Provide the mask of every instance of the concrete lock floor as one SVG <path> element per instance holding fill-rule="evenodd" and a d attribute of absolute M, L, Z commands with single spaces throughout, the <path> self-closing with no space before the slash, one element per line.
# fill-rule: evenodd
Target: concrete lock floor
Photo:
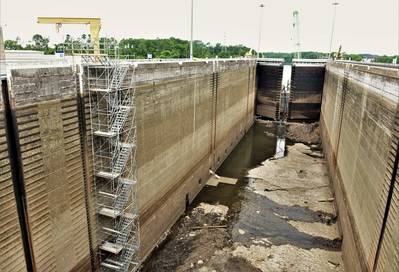
<path fill-rule="evenodd" d="M 340 248 L 341 244 L 336 221 L 337 217 L 333 205 L 334 200 L 329 185 L 326 165 L 321 153 L 315 145 L 299 143 L 287 139 L 286 157 L 279 159 L 273 159 L 276 141 L 275 128 L 267 124 L 256 123 L 251 129 L 219 169 L 217 174 L 223 177 L 238 179 L 236 184 L 225 184 L 221 182 L 214 186 L 206 186 L 183 217 L 175 225 L 166 239 L 143 266 L 143 271 L 295 271 L 344 271 Z M 287 137 L 299 138 L 292 129 Z M 311 135 L 311 143 L 319 142 L 318 137 Z M 303 125 L 310 126 L 314 130 L 315 124 Z M 307 130 L 299 126 L 298 131 Z"/>

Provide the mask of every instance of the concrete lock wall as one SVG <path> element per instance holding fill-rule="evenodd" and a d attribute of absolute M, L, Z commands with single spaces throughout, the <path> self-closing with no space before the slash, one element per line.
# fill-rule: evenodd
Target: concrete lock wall
<path fill-rule="evenodd" d="M 139 196 L 142 250 L 140 255 L 144 258 L 160 240 L 163 234 L 177 219 L 184 210 L 186 203 L 191 201 L 204 185 L 209 177 L 209 169 L 216 170 L 253 122 L 255 90 L 255 63 L 251 61 L 234 61 L 155 63 L 143 64 L 131 69 L 134 74 L 137 91 L 138 153 L 139 175 Z M 98 251 L 94 188 L 92 172 L 90 115 L 87 92 L 81 98 L 78 94 L 80 85 L 75 74 L 70 67 L 58 68 L 24 69 L 14 70 L 10 73 L 7 94 L 11 113 L 9 117 L 10 127 L 14 132 L 16 157 L 15 166 L 21 192 L 23 199 L 19 211 L 24 217 L 20 220 L 26 229 L 25 246 L 32 268 L 42 271 L 53 270 L 63 271 L 89 269 L 90 259 Z M 276 74 L 270 75 L 266 72 L 266 95 L 270 89 L 276 95 L 281 87 L 282 65 L 270 66 Z M 22 244 L 14 247 L 14 256 L 23 256 Z M 10 222 L 17 224 L 19 220 L 10 218 Z M 8 245 L 5 238 L 1 248 Z M 11 197 L 11 205 L 17 205 Z M 25 262 L 18 259 L 23 267 Z"/>
<path fill-rule="evenodd" d="M 323 144 L 336 197 L 336 203 L 339 214 L 341 230 L 343 235 L 343 242 L 342 247 L 345 264 L 352 271 L 371 271 L 375 268 L 379 271 L 397 271 L 399 263 L 399 241 L 397 224 L 398 220 L 398 198 L 399 194 L 397 173 L 398 161 L 398 96 L 399 76 L 398 69 L 394 69 L 353 64 L 337 63 L 329 63 L 326 70 L 320 123 L 321 127 Z"/>
<path fill-rule="evenodd" d="M 88 229 L 85 199 L 84 173 L 81 152 L 81 140 L 79 127 L 76 79 L 71 67 L 23 69 L 11 70 L 8 83 L 8 93 L 11 116 L 10 121 L 15 134 L 15 155 L 17 159 L 13 167 L 18 171 L 14 177 L 14 181 L 21 191 L 24 204 L 20 211 L 24 214 L 26 221 L 22 224 L 27 231 L 26 244 L 25 248 L 30 259 L 31 267 L 27 270 L 44 271 L 90 271 L 90 259 Z M 12 271 L 8 268 L 4 271 Z"/>
<path fill-rule="evenodd" d="M 161 240 L 164 234 L 184 211 L 187 202 L 191 202 L 210 177 L 209 170 L 215 171 L 253 123 L 255 91 L 255 61 L 211 61 L 209 62 L 196 62 L 141 64 L 131 69 L 135 78 L 138 134 L 138 152 L 137 157 L 139 182 L 138 189 L 140 215 L 141 257 L 145 258 Z"/>
<path fill-rule="evenodd" d="M 6 108 L 0 108 L 4 120 L 0 140 L 2 148 L 2 165 L 0 195 L 1 206 L 0 261 L 2 271 L 87 271 L 97 266 L 95 255 L 98 249 L 95 201 L 92 166 L 90 112 L 88 95 L 84 87 L 80 96 L 80 86 L 86 86 L 85 75 L 80 85 L 78 73 L 70 67 L 54 67 L 50 68 L 16 69 L 9 71 L 8 82 L 4 81 L 6 102 L 0 104 Z M 185 210 L 186 204 L 191 202 L 210 177 L 209 170 L 215 171 L 253 123 L 255 91 L 255 62 L 250 60 L 227 60 L 223 61 L 195 62 L 147 63 L 131 66 L 130 72 L 135 81 L 138 136 L 138 194 L 140 214 L 141 257 L 145 258 L 161 240 L 165 233 Z M 9 168 L 14 169 L 12 178 Z M 7 143 L 7 137 L 14 140 Z"/>
<path fill-rule="evenodd" d="M 9 145 L 7 141 L 7 132 L 6 111 L 2 97 L 0 95 L 0 168 L 0 271 L 27 271 L 22 240 L 22 235 L 19 223 L 17 205 L 15 197 L 12 175 L 11 159 L 10 158 Z M 2 93 L 7 91 L 7 85 L 4 79 L 1 84 Z"/>

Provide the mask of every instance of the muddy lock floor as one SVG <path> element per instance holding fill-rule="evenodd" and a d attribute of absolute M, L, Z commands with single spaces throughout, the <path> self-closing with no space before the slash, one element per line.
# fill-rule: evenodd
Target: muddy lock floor
<path fill-rule="evenodd" d="M 330 189 L 325 162 L 317 148 L 311 148 L 311 143 L 317 143 L 318 138 L 313 135 L 309 145 L 289 141 L 285 158 L 272 160 L 275 146 L 274 128 L 270 124 L 258 123 L 253 127 L 223 164 L 218 171 L 218 175 L 239 179 L 235 185 L 220 183 L 216 186 L 206 186 L 198 196 L 184 216 L 174 225 L 166 239 L 143 266 L 142 271 L 244 271 L 344 271 L 340 250 L 341 244 L 337 226 L 332 193 Z"/>

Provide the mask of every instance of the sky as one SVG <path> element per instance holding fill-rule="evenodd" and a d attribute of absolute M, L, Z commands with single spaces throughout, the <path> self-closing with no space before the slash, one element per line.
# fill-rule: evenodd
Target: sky
<path fill-rule="evenodd" d="M 101 36 L 113 37 L 120 39 L 125 37 L 142 38 L 165 38 L 172 37 L 190 39 L 190 10 L 191 0 L 114 0 L 110 1 L 96 0 L 0 0 L 0 23 L 3 27 L 4 39 L 14 39 L 18 36 L 25 42 L 29 41 L 35 32 L 41 34 L 56 43 L 61 42 L 67 33 L 77 37 L 84 33 L 88 33 L 88 27 L 80 25 L 64 25 L 58 34 L 53 25 L 40 25 L 35 22 L 37 16 L 77 17 L 100 17 L 102 21 Z M 292 26 L 294 9 L 299 11 L 300 42 L 302 51 L 322 51 L 326 53 L 329 49 L 332 25 L 333 9 L 332 0 L 194 0 L 194 39 L 214 43 L 219 42 L 223 44 L 243 44 L 256 50 L 258 46 L 260 11 L 259 4 L 264 3 L 262 27 L 261 51 L 288 52 L 294 51 L 293 31 Z M 336 51 L 341 44 L 345 53 L 399 54 L 399 0 L 338 0 L 335 29 L 332 49 Z"/>

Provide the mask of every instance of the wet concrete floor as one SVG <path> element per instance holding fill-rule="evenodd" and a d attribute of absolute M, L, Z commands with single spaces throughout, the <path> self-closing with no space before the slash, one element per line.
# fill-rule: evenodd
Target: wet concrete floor
<path fill-rule="evenodd" d="M 286 157 L 278 160 L 272 160 L 276 150 L 276 129 L 256 122 L 218 170 L 217 174 L 224 177 L 235 178 L 239 181 L 234 185 L 220 183 L 216 186 L 206 186 L 196 198 L 182 218 L 176 223 L 167 239 L 152 255 L 143 266 L 143 271 L 344 271 L 340 251 L 341 243 L 338 233 L 332 195 L 328 185 L 327 171 L 323 159 L 314 156 L 316 151 L 312 151 L 308 146 L 287 141 Z"/>

